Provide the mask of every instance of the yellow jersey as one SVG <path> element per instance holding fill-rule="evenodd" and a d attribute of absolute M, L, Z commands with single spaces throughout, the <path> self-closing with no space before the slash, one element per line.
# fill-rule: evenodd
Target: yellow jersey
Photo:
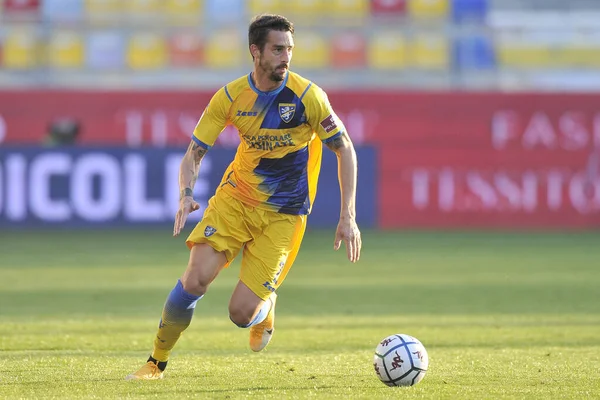
<path fill-rule="evenodd" d="M 300 215 L 309 214 L 315 198 L 322 155 L 322 143 L 333 140 L 345 131 L 345 127 L 333 110 L 325 92 L 315 84 L 295 73 L 288 71 L 280 87 L 270 92 L 262 92 L 255 87 L 250 74 L 232 81 L 216 92 L 205 109 L 194 130 L 192 138 L 199 146 L 209 149 L 226 126 L 231 124 L 237 128 L 241 139 L 234 158 L 224 174 L 218 190 L 224 190 L 232 196 L 251 206 L 281 213 Z"/>

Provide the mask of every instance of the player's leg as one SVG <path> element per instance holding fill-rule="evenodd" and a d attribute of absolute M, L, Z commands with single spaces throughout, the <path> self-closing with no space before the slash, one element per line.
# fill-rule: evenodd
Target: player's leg
<path fill-rule="evenodd" d="M 262 227 L 262 234 L 245 245 L 239 284 L 235 288 L 230 303 L 229 310 L 232 321 L 241 327 L 250 327 L 250 346 L 253 351 L 259 351 L 266 347 L 270 340 L 274 331 L 274 317 L 276 298 L 276 290 L 281 284 L 294 261 L 303 236 L 307 217 L 268 213 L 264 213 L 267 219 Z"/>
<path fill-rule="evenodd" d="M 193 246 L 191 250 L 188 265 L 183 275 L 168 296 L 164 306 L 157 334 L 154 340 L 154 349 L 150 360 L 166 363 L 175 344 L 185 329 L 190 325 L 196 304 L 205 294 L 209 286 L 227 262 L 225 254 L 216 250 L 208 244 L 201 243 Z"/>
<path fill-rule="evenodd" d="M 184 273 L 168 296 L 164 305 L 157 333 L 154 340 L 153 352 L 146 365 L 137 372 L 127 376 L 126 379 L 158 379 L 162 377 L 162 372 L 165 368 L 171 351 L 182 333 L 190 324 L 196 304 L 204 295 L 207 291 L 209 286 L 221 270 L 233 260 L 239 251 L 244 241 L 248 240 L 249 236 L 239 225 L 239 211 L 230 208 L 237 206 L 235 203 L 229 204 L 229 200 L 217 195 L 210 200 L 202 220 L 190 234 L 186 242 L 190 250 L 190 256 L 187 268 Z"/>
<path fill-rule="evenodd" d="M 261 298 L 244 283 L 240 280 L 237 284 L 233 292 L 229 305 L 229 315 L 232 322 L 242 328 L 247 328 L 262 322 L 266 317 L 272 306 L 272 302 L 268 296 L 266 299 Z"/>
<path fill-rule="evenodd" d="M 224 253 L 215 250 L 208 244 L 202 243 L 193 246 L 191 250 L 188 265 L 183 275 L 178 281 L 167 297 L 153 344 L 153 351 L 146 364 L 139 370 L 127 376 L 125 380 L 146 379 L 161 379 L 171 352 L 184 330 L 190 325 L 197 302 L 204 296 L 210 284 L 226 264 L 227 259 Z"/>

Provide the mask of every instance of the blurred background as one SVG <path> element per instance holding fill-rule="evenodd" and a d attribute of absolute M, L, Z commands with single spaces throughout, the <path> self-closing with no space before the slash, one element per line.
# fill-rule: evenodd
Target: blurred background
<path fill-rule="evenodd" d="M 246 72 L 248 68 L 247 25 L 252 16 L 261 12 L 281 13 L 293 20 L 297 27 L 295 69 L 312 77 L 328 87 L 350 88 L 483 89 L 519 90 L 597 90 L 600 86 L 600 3 L 592 0 L 229 0 L 2 0 L 2 52 L 0 82 L 4 87 L 101 87 L 135 88 L 160 87 L 189 89 L 219 87 L 222 81 Z"/>
<path fill-rule="evenodd" d="M 194 126 L 215 89 L 252 70 L 247 47 L 247 26 L 253 15 L 263 12 L 282 13 L 296 24 L 296 46 L 291 67 L 325 89 L 358 148 L 360 164 L 358 215 L 361 226 L 376 229 L 433 228 L 587 229 L 600 227 L 600 2 L 591 0 L 66 0 L 0 0 L 0 228 L 49 225 L 109 227 L 171 223 L 177 204 L 177 168 Z M 204 205 L 239 143 L 235 129 L 226 128 L 204 165 L 195 191 Z M 328 227 L 335 223 L 339 202 L 334 157 L 326 152 L 312 226 Z"/>
<path fill-rule="evenodd" d="M 300 254 L 279 293 L 277 338 L 261 360 L 248 358 L 247 336 L 227 319 L 227 303 L 238 277 L 239 264 L 222 272 L 198 307 L 194 323 L 176 349 L 177 359 L 170 368 L 175 378 L 157 390 L 212 397 L 342 397 L 387 398 L 372 370 L 372 352 L 379 340 L 394 332 L 415 335 L 427 346 L 433 365 L 422 390 L 405 398 L 563 398 L 588 398 L 598 392 L 600 315 L 600 0 L 0 0 L 0 355 L 0 393 L 17 398 L 88 397 L 128 398 L 158 393 L 155 385 L 144 389 L 115 384 L 147 358 L 165 297 L 189 260 L 184 242 L 217 186 L 240 141 L 235 128 L 227 127 L 204 159 L 194 191 L 202 210 L 192 213 L 181 237 L 172 238 L 172 225 L 179 201 L 178 168 L 195 125 L 215 90 L 252 70 L 246 28 L 254 14 L 265 12 L 286 14 L 296 25 L 295 46 L 291 68 L 323 88 L 356 146 L 359 163 L 357 218 L 364 242 L 360 263 L 349 263 L 343 251 L 331 251 L 340 204 L 335 155 L 325 147 L 317 196 Z"/>

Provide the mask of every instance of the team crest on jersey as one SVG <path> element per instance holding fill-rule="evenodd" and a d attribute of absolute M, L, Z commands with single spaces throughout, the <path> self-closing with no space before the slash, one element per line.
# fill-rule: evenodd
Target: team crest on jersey
<path fill-rule="evenodd" d="M 217 229 L 211 226 L 206 226 L 204 233 L 205 237 L 209 237 L 213 235 L 217 230 Z"/>
<path fill-rule="evenodd" d="M 281 118 L 285 123 L 289 123 L 292 119 L 295 113 L 296 107 L 297 106 L 293 103 L 279 103 L 279 113 Z"/>

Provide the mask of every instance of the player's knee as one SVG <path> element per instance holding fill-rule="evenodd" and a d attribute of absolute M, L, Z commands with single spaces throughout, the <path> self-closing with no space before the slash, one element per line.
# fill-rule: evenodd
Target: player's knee
<path fill-rule="evenodd" d="M 211 283 L 198 278 L 199 277 L 184 276 L 181 280 L 183 287 L 186 292 L 197 296 L 201 296 L 205 294 L 209 285 Z"/>
<path fill-rule="evenodd" d="M 230 319 L 233 323 L 239 327 L 243 328 L 247 328 L 250 324 L 252 322 L 253 314 L 247 311 L 240 308 L 229 306 L 229 313 Z"/>

